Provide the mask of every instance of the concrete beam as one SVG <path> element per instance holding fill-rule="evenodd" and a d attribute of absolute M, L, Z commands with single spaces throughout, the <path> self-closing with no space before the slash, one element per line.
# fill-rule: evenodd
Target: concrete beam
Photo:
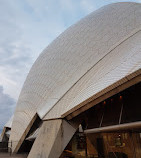
<path fill-rule="evenodd" d="M 69 123 L 64 120 L 60 119 L 58 119 L 54 120 L 44 121 L 37 137 L 29 154 L 28 158 L 59 158 L 59 157 L 62 153 L 65 148 L 74 134 L 76 130 L 76 129 L 69 124 Z"/>

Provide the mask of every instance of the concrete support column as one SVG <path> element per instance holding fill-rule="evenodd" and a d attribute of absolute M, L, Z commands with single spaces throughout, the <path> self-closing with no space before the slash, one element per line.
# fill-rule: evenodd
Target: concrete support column
<path fill-rule="evenodd" d="M 55 119 L 57 120 L 52 120 L 44 121 L 37 137 L 29 154 L 28 158 L 59 158 L 59 157 L 62 153 L 66 146 L 67 145 L 74 134 L 76 130 L 76 129 L 69 124 L 69 123 L 62 119 Z"/>

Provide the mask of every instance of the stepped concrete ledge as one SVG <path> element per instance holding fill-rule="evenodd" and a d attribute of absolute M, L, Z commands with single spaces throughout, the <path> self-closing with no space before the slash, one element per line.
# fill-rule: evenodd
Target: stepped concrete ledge
<path fill-rule="evenodd" d="M 0 153 L 0 158 L 27 158 L 27 154 L 15 154 L 17 155 L 14 154 L 10 156 L 10 154 L 8 153 Z"/>

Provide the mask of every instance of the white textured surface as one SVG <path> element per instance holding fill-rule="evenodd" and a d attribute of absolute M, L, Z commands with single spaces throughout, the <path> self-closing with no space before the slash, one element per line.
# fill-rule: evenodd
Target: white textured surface
<path fill-rule="evenodd" d="M 30 136 L 25 139 L 27 140 L 35 140 L 37 137 L 39 133 L 40 127 L 36 129 Z"/>
<path fill-rule="evenodd" d="M 67 112 L 73 108 L 77 109 L 77 105 L 78 105 L 94 95 L 93 99 L 95 99 L 104 93 L 105 93 L 111 90 L 112 89 L 105 89 L 108 87 L 113 84 L 114 88 L 124 82 L 124 79 L 121 83 L 117 82 L 126 76 L 133 73 L 138 70 L 141 69 L 141 31 L 136 34 L 125 41 L 112 51 L 106 56 L 98 63 L 82 78 L 75 84 L 58 103 L 54 107 L 44 118 L 45 120 L 48 119 L 59 117 L 61 117 L 61 114 Z M 127 78 L 126 81 L 128 80 Z"/>
<path fill-rule="evenodd" d="M 14 117 L 13 115 L 5 125 L 4 127 L 12 128 L 10 127 L 12 127 L 13 117 Z"/>
<path fill-rule="evenodd" d="M 0 134 L 0 142 L 2 142 L 2 136 Z"/>
<path fill-rule="evenodd" d="M 7 130 L 9 131 L 5 132 L 6 135 L 9 139 L 11 132 L 11 130 Z"/>
<path fill-rule="evenodd" d="M 3 139 L 3 136 L 6 134 L 9 134 L 6 136 L 10 137 L 12 124 L 14 115 L 12 116 L 11 117 L 5 125 L 3 129 L 2 134 L 0 136 L 0 143 Z M 6 128 L 9 128 L 11 130 L 8 130 L 8 133 L 6 132 Z"/>
<path fill-rule="evenodd" d="M 10 140 L 19 141 L 29 123 L 37 111 L 41 119 L 47 112 L 46 119 L 59 117 L 64 113 L 73 108 L 80 103 L 110 85 L 129 74 L 141 68 L 141 54 L 140 49 L 141 37 L 139 31 L 141 27 L 141 5 L 134 3 L 119 3 L 115 4 L 112 4 L 102 8 L 83 19 L 68 29 L 49 45 L 41 54 L 34 64 L 25 82 L 18 101 L 14 117 L 10 139 Z M 115 49 L 111 51 L 114 47 Z M 122 52 L 121 54 L 120 48 Z"/>

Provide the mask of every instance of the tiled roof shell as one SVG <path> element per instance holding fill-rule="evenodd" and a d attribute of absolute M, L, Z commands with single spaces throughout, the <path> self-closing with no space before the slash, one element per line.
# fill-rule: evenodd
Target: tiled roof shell
<path fill-rule="evenodd" d="M 135 3 L 115 3 L 103 7 L 87 16 L 74 25 L 69 28 L 53 41 L 40 55 L 32 67 L 28 75 L 24 84 L 18 100 L 14 116 L 10 140 L 14 140 L 18 142 L 21 138 L 25 130 L 36 113 L 40 116 L 41 119 L 47 119 L 60 118 L 65 113 L 73 109 L 92 96 L 97 97 L 97 94 L 114 83 L 116 83 L 127 76 L 141 69 L 141 4 Z"/>

